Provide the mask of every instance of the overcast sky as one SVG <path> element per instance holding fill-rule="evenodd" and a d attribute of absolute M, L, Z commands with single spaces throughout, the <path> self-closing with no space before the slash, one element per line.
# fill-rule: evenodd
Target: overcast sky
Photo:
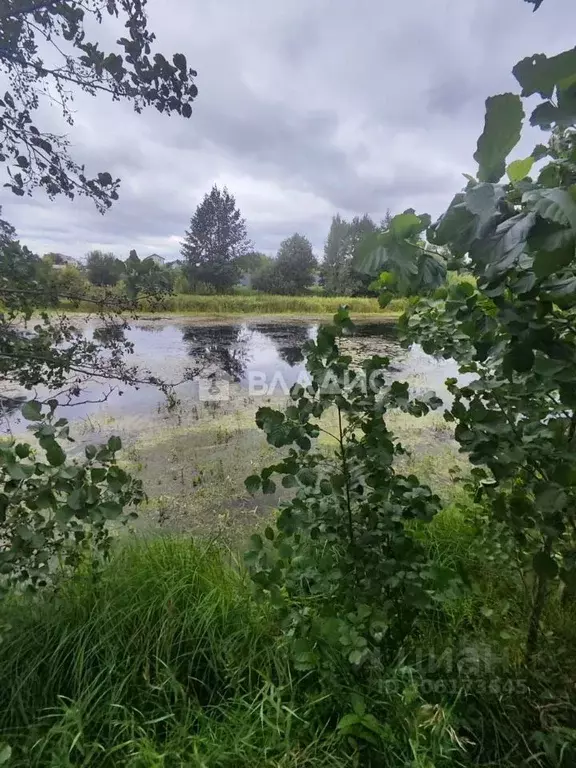
<path fill-rule="evenodd" d="M 51 201 L 39 190 L 33 197 L 17 198 L 4 188 L 0 192 L 3 216 L 15 225 L 22 241 L 37 252 L 57 251 L 80 258 L 93 247 L 112 251 L 123 259 L 133 247 L 143 256 L 156 252 L 169 259 L 178 258 L 179 242 L 195 209 L 213 183 L 229 186 L 246 220 L 255 248 L 274 254 L 281 240 L 296 231 L 308 236 L 320 253 L 333 213 L 349 217 L 367 212 L 379 220 L 388 208 L 397 213 L 411 206 L 419 212 L 440 213 L 463 183 L 462 173 L 477 170 L 472 157 L 481 130 L 486 96 L 509 90 L 519 91 L 510 70 L 516 61 L 535 52 L 555 53 L 575 45 L 576 0 L 546 0 L 537 14 L 522 0 L 230 0 L 148 0 L 150 24 L 157 35 L 157 47 L 166 55 L 181 51 L 198 73 L 199 92 L 191 119 L 162 116 L 151 109 L 137 116 L 128 105 L 82 95 L 75 101 L 76 123 L 72 129 L 60 120 L 54 106 L 46 120 L 69 134 L 75 157 L 93 173 L 106 170 L 122 179 L 119 201 L 102 217 L 86 199 Z M 531 151 L 530 135 L 515 156 Z"/>

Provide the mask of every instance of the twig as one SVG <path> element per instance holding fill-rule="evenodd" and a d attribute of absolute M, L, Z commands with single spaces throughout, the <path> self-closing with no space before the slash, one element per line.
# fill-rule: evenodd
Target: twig
<path fill-rule="evenodd" d="M 345 448 L 343 438 L 343 434 L 341 412 L 340 406 L 337 406 L 338 414 L 339 436 L 340 434 L 339 440 L 343 472 L 345 480 L 346 503 L 347 507 L 348 519 L 349 535 L 351 544 L 354 545 L 354 533 L 349 484 L 349 473 Z"/>

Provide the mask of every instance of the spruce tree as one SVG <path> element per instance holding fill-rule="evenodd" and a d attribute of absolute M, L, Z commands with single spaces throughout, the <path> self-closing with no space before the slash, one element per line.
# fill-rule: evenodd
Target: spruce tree
<path fill-rule="evenodd" d="M 192 289 L 203 283 L 213 287 L 217 292 L 227 292 L 239 281 L 240 271 L 237 260 L 248 253 L 252 247 L 247 235 L 246 223 L 236 205 L 235 198 L 228 191 L 226 187 L 221 191 L 215 184 L 210 193 L 206 194 L 191 220 L 190 227 L 186 233 L 181 252 L 186 262 L 186 273 Z"/>

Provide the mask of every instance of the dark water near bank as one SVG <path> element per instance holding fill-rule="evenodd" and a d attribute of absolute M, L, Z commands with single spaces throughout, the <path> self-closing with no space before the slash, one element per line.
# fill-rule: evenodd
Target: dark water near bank
<path fill-rule="evenodd" d="M 130 361 L 169 382 L 181 381 L 186 367 L 203 368 L 199 381 L 187 381 L 176 387 L 176 394 L 184 402 L 202 401 L 227 395 L 227 387 L 231 387 L 236 396 L 281 394 L 305 374 L 303 347 L 307 340 L 315 337 L 319 323 L 307 321 L 205 323 L 165 320 L 137 322 L 125 335 L 135 346 Z M 442 396 L 444 378 L 455 375 L 456 369 L 452 361 L 438 360 L 425 354 L 416 346 L 409 350 L 402 349 L 396 339 L 394 323 L 359 323 L 356 337 L 345 342 L 347 353 L 361 357 L 376 354 L 387 355 L 392 361 L 394 378 L 408 379 L 416 391 L 434 389 Z M 157 413 L 165 398 L 155 387 L 143 386 L 138 389 L 122 386 L 123 395 L 116 390 L 103 402 L 88 402 L 64 409 L 63 415 L 72 420 L 97 418 L 112 419 Z M 97 401 L 105 391 L 105 385 L 96 381 L 90 381 L 79 400 Z M 10 417 L 12 429 L 19 423 L 18 410 L 13 410 Z M 24 393 L 12 392 L 14 397 Z"/>

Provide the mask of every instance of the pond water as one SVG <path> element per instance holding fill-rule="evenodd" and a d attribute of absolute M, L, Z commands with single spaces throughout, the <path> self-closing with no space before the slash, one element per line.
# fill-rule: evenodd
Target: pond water
<path fill-rule="evenodd" d="M 181 381 L 188 367 L 205 366 L 199 379 L 180 383 L 174 390 L 182 403 L 204 403 L 228 399 L 228 395 L 255 397 L 287 394 L 289 388 L 305 374 L 303 344 L 316 336 L 320 323 L 307 320 L 212 322 L 184 319 L 138 320 L 125 335 L 135 346 L 130 361 L 169 382 Z M 408 350 L 401 348 L 396 339 L 395 326 L 391 322 L 365 323 L 359 322 L 356 336 L 344 342 L 346 350 L 354 356 L 385 355 L 392 361 L 392 377 L 409 380 L 415 391 L 434 389 L 441 397 L 445 394 L 443 383 L 447 377 L 456 375 L 456 367 L 453 361 L 434 358 L 423 353 L 417 345 Z M 139 388 L 121 387 L 110 394 L 105 402 L 97 402 L 105 390 L 105 385 L 95 380 L 88 383 L 80 399 L 85 402 L 66 409 L 65 416 L 72 421 L 102 419 L 118 420 L 138 417 L 139 422 L 158 413 L 166 399 L 155 387 L 145 385 Z M 9 419 L 12 430 L 22 424 L 18 409 L 12 409 Z M 11 391 L 11 395 L 16 398 L 23 393 Z M 94 333 L 94 327 L 87 327 L 87 333 Z"/>

